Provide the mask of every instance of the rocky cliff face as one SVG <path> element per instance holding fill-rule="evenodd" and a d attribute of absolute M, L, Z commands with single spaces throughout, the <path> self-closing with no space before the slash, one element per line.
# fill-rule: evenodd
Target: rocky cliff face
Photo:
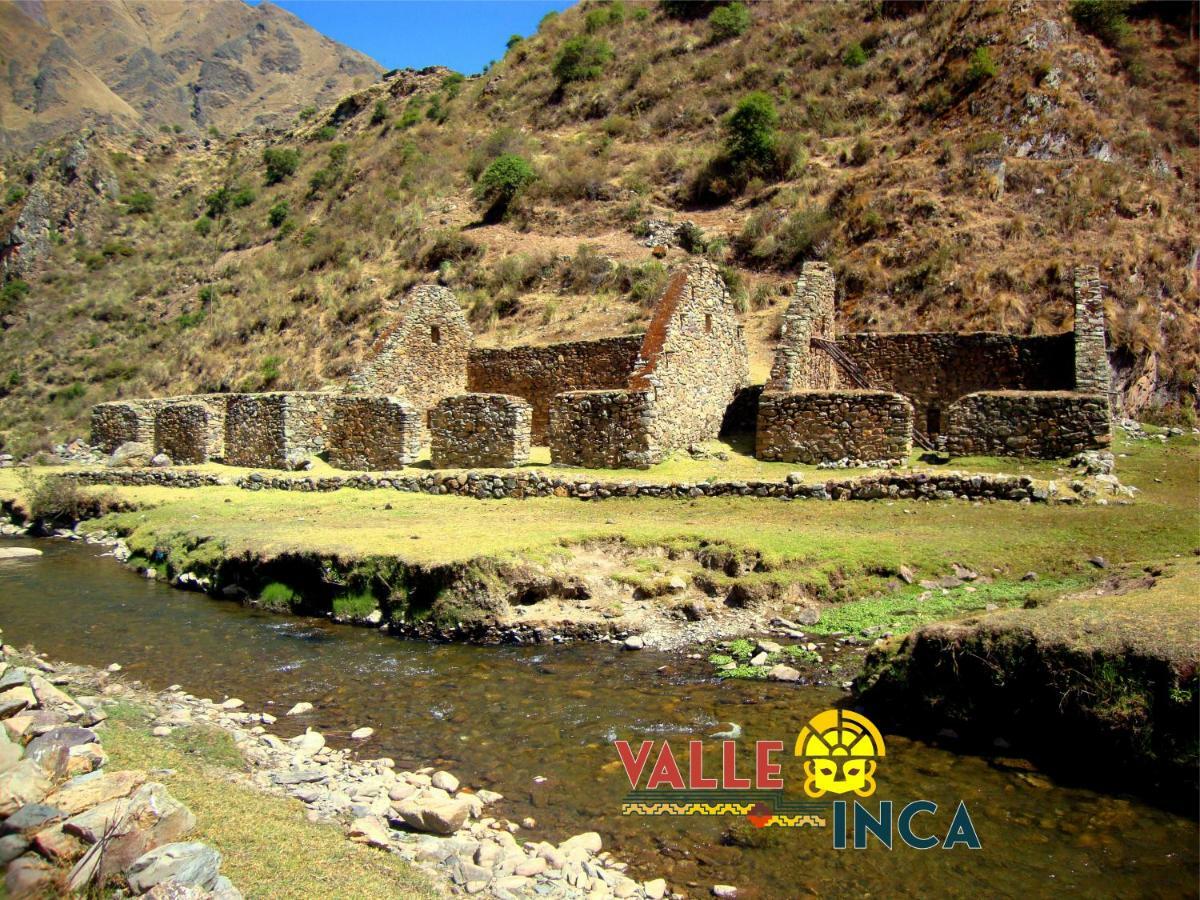
<path fill-rule="evenodd" d="M 238 131 L 249 125 L 277 125 L 291 120 L 301 108 L 335 102 L 341 95 L 378 79 L 382 69 L 372 60 L 321 35 L 289 13 L 267 2 L 252 7 L 238 0 L 219 0 L 197 4 L 158 0 L 119 0 L 85 3 L 4 0 L 0 5 L 0 33 L 3 37 L 5 70 L 0 78 L 0 150 L 20 150 L 89 124 L 102 130 L 152 129 Z"/>

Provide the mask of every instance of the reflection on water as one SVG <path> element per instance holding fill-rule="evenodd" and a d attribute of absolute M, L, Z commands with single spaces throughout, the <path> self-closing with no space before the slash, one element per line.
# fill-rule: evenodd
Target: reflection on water
<path fill-rule="evenodd" d="M 336 740 L 358 726 L 371 725 L 376 735 L 361 747 L 363 754 L 392 756 L 400 767 L 433 764 L 454 770 L 467 784 L 501 791 L 507 799 L 500 813 L 516 821 L 531 815 L 539 822 L 531 836 L 558 840 L 586 829 L 600 830 L 609 848 L 650 877 L 658 873 L 702 896 L 713 883 L 737 884 L 745 897 L 926 893 L 1023 897 L 1065 893 L 1095 896 L 1194 896 L 1196 892 L 1196 823 L 1135 801 L 1057 785 L 1020 765 L 1001 765 L 891 735 L 879 773 L 879 799 L 931 799 L 940 805 L 928 831 L 944 830 L 959 799 L 967 800 L 983 850 L 919 851 L 907 848 L 833 851 L 829 830 L 774 829 L 762 847 L 728 846 L 720 836 L 736 819 L 621 817 L 618 806 L 628 787 L 610 744 L 614 738 L 682 741 L 710 734 L 722 721 L 742 724 L 744 747 L 763 737 L 791 742 L 807 719 L 839 698 L 825 689 L 754 683 L 713 684 L 675 659 L 596 646 L 484 648 L 399 641 L 368 630 L 258 612 L 135 578 L 88 547 L 40 541 L 45 557 L 0 563 L 0 623 L 10 644 L 32 643 L 55 658 L 98 665 L 120 662 L 126 675 L 159 689 L 175 682 L 201 697 L 241 696 L 250 708 L 281 713 L 297 701 L 311 701 L 318 709 L 302 720 L 281 718 L 276 727 L 285 736 L 308 724 Z M 786 760 L 784 774 L 794 789 L 802 780 L 797 763 Z"/>

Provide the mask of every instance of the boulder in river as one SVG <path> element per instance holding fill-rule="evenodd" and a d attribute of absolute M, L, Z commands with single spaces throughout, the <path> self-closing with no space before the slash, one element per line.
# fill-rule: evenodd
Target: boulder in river
<path fill-rule="evenodd" d="M 0 547 L 0 560 L 28 558 L 37 557 L 43 555 L 42 551 L 36 548 L 24 547 Z"/>

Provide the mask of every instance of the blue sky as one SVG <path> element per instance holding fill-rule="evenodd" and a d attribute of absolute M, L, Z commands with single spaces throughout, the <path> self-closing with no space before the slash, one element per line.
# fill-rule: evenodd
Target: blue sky
<path fill-rule="evenodd" d="M 551 10 L 561 11 L 572 4 L 566 0 L 271 0 L 327 36 L 371 56 L 387 69 L 444 65 L 466 74 L 477 74 L 489 61 L 501 59 L 511 34 L 532 35 L 542 17 Z"/>

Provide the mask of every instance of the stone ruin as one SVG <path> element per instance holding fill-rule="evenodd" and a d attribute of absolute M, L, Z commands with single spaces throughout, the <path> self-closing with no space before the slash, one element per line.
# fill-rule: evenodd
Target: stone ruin
<path fill-rule="evenodd" d="M 1009 455 L 1056 458 L 1106 446 L 1110 441 L 1109 371 L 1105 346 L 1105 324 L 1098 270 L 1093 265 L 1078 268 L 1075 275 L 1075 330 L 1051 336 L 1022 336 L 987 332 L 951 333 L 837 334 L 833 309 L 835 286 L 831 270 L 824 263 L 806 263 L 785 317 L 771 375 L 760 399 L 756 435 L 756 454 L 764 459 L 810 462 L 843 458 L 863 460 L 902 459 L 911 452 L 911 441 L 953 455 Z"/>
<path fill-rule="evenodd" d="M 435 468 L 512 467 L 526 463 L 532 445 L 548 445 L 554 464 L 595 468 L 646 468 L 743 420 L 755 433 L 756 453 L 761 459 L 810 463 L 905 459 L 915 444 L 955 455 L 1009 455 L 1061 457 L 1109 443 L 1109 375 L 1099 274 L 1094 266 L 1076 270 L 1075 330 L 1045 337 L 991 333 L 837 333 L 833 270 L 825 263 L 806 263 L 784 316 L 770 378 L 761 388 L 748 387 L 748 351 L 732 301 L 716 267 L 695 259 L 672 274 L 645 334 L 538 346 L 478 348 L 453 292 L 426 284 L 410 290 L 345 391 L 202 395 L 102 403 L 92 409 L 93 442 L 109 453 L 128 440 L 146 443 L 181 464 L 221 461 L 233 465 L 284 469 L 301 467 L 321 453 L 335 466 L 355 470 L 392 470 L 413 464 L 427 445 Z"/>

